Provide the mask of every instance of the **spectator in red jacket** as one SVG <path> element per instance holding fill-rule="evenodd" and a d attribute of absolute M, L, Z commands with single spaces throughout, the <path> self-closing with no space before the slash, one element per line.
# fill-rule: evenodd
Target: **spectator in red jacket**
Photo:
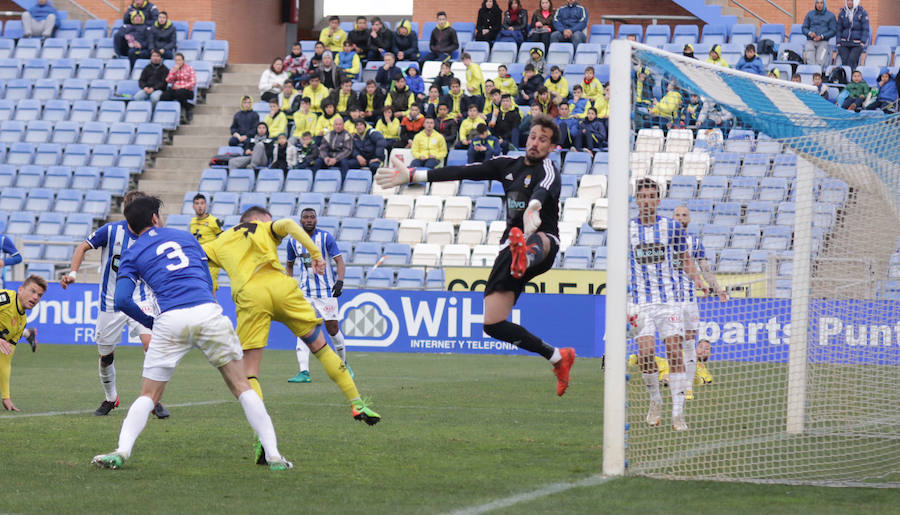
<path fill-rule="evenodd" d="M 175 53 L 175 64 L 166 77 L 166 82 L 169 86 L 160 98 L 164 101 L 176 100 L 182 105 L 182 112 L 188 122 L 192 121 L 193 115 L 193 105 L 188 102 L 194 98 L 194 90 L 197 84 L 195 71 L 190 65 L 186 64 L 183 53 Z"/>

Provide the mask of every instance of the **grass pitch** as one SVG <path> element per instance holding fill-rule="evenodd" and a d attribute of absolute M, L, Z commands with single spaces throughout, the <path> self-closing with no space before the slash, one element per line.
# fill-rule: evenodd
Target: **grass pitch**
<path fill-rule="evenodd" d="M 252 463 L 252 431 L 219 377 L 198 352 L 191 352 L 176 372 L 164 399 L 173 416 L 163 421 L 151 419 L 122 471 L 98 470 L 88 464 L 95 454 L 113 451 L 126 408 L 139 392 L 141 354 L 137 347 L 119 348 L 116 361 L 121 407 L 105 418 L 90 415 L 102 399 L 94 347 L 42 345 L 34 355 L 21 345 L 13 361 L 12 398 L 23 413 L 0 413 L 1 513 L 208 513 L 259 513 L 267 511 L 303 513 L 484 513 L 590 513 L 607 512 L 734 513 L 784 512 L 829 513 L 896 512 L 900 496 L 895 490 L 824 488 L 687 481 L 666 481 L 634 477 L 600 480 L 602 432 L 602 380 L 599 360 L 579 359 L 573 371 L 573 383 L 565 397 L 556 398 L 552 373 L 542 359 L 525 357 L 351 353 L 350 358 L 361 391 L 385 419 L 373 428 L 352 420 L 347 402 L 314 359 L 312 365 L 313 384 L 290 384 L 285 381 L 296 373 L 295 354 L 287 351 L 267 351 L 260 380 L 279 438 L 279 449 L 296 464 L 294 470 L 276 474 Z"/>

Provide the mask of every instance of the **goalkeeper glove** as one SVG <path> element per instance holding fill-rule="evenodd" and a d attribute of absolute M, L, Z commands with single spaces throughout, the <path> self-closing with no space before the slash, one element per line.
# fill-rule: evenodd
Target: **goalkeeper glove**
<path fill-rule="evenodd" d="M 32 328 L 29 333 L 26 337 L 26 341 L 30 344 L 32 352 L 36 352 L 37 343 L 36 338 L 36 329 Z"/>
<path fill-rule="evenodd" d="M 537 231 L 541 223 L 540 212 L 542 205 L 540 201 L 536 199 L 532 199 L 529 203 L 523 215 L 523 227 L 526 238 Z"/>
<path fill-rule="evenodd" d="M 332 292 L 333 297 L 336 298 L 341 296 L 342 292 L 343 285 L 343 281 L 341 280 L 337 280 L 334 285 Z"/>
<path fill-rule="evenodd" d="M 427 170 L 417 170 L 407 167 L 400 156 L 393 156 L 391 159 L 391 166 L 378 169 L 375 174 L 375 182 L 382 188 L 386 189 L 407 184 L 414 182 L 427 182 Z"/>

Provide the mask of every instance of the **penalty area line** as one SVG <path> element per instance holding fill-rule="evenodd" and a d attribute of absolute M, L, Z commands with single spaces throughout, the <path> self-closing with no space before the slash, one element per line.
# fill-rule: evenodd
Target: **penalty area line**
<path fill-rule="evenodd" d="M 95 411 L 92 409 L 90 410 L 53 411 L 49 412 L 33 413 L 22 413 L 16 414 L 0 415 L 0 419 L 14 419 L 36 417 L 43 417 L 67 415 L 72 415 L 91 414 Z M 214 400 L 210 401 L 201 401 L 167 405 L 167 408 L 189 407 L 221 404 L 233 401 L 227 400 Z"/>
<path fill-rule="evenodd" d="M 516 505 L 517 504 L 534 500 L 570 490 L 576 488 L 596 486 L 606 483 L 617 478 L 617 476 L 605 476 L 601 474 L 596 474 L 580 480 L 572 482 L 563 482 L 551 484 L 530 492 L 522 493 L 499 499 L 483 504 L 450 512 L 449 515 L 475 515 Z"/>

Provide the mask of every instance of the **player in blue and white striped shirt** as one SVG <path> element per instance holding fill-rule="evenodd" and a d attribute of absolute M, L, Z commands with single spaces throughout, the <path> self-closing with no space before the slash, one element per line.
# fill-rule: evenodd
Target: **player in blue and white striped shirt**
<path fill-rule="evenodd" d="M 0 251 L 7 256 L 1 259 L 0 260 L 0 290 L 4 287 L 4 270 L 6 266 L 12 266 L 22 262 L 22 257 L 11 238 L 6 235 L 0 235 Z"/>
<path fill-rule="evenodd" d="M 687 248 L 685 230 L 678 221 L 656 215 L 660 199 L 659 187 L 652 179 L 642 178 L 636 184 L 636 201 L 639 208 L 639 216 L 629 222 L 630 254 L 630 284 L 632 311 L 638 311 L 642 328 L 636 338 L 639 352 L 638 363 L 650 395 L 650 409 L 646 418 L 648 425 L 657 426 L 661 421 L 662 404 L 655 353 L 656 332 L 665 343 L 670 366 L 669 382 L 673 403 L 673 427 L 676 431 L 687 430 L 683 411 L 687 381 L 684 368 L 682 303 L 684 291 L 681 281 L 682 269 L 698 286 L 702 284 Z"/>
<path fill-rule="evenodd" d="M 303 245 L 290 236 L 287 240 L 287 254 L 286 271 L 287 275 L 293 277 L 293 267 L 296 260 L 300 260 L 298 283 L 305 297 L 319 313 L 334 344 L 335 350 L 352 375 L 352 371 L 346 364 L 346 350 L 343 336 L 340 331 L 337 299 L 342 293 L 345 264 L 344 260 L 333 236 L 326 231 L 317 228 L 317 220 L 316 211 L 311 208 L 306 208 L 301 211 L 300 224 L 323 254 L 326 265 L 324 274 L 320 275 L 313 272 L 309 253 Z M 309 373 L 309 348 L 299 337 L 296 346 L 300 372 L 288 382 L 307 383 L 311 381 Z M 337 269 L 337 274 L 330 264 L 333 259 Z"/>
<path fill-rule="evenodd" d="M 93 249 L 101 249 L 101 258 L 100 307 L 96 325 L 95 338 L 100 356 L 99 361 L 99 374 L 106 398 L 93 414 L 97 416 L 104 416 L 119 405 L 116 383 L 116 372 L 114 364 L 114 349 L 121 341 L 123 329 L 127 326 L 132 337 L 138 335 L 146 353 L 149 344 L 151 331 L 122 313 L 115 310 L 115 291 L 120 258 L 124 250 L 130 247 L 138 237 L 129 229 L 126 220 L 108 223 L 98 229 L 76 247 L 71 260 L 71 271 L 62 277 L 60 283 L 63 289 L 76 281 L 77 272 L 87 251 Z M 140 282 L 134 293 L 134 299 L 144 312 L 154 316 L 159 311 L 153 293 L 145 283 Z M 143 192 L 133 190 L 126 193 L 123 202 L 123 210 L 136 198 L 145 196 Z M 157 404 L 153 413 L 159 418 L 167 418 L 170 414 L 161 404 Z"/>

